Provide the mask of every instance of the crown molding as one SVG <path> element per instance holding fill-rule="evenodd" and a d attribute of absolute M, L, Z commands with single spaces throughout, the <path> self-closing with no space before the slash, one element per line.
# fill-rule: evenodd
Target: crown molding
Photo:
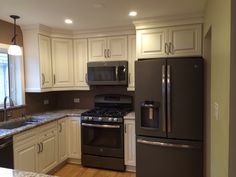
<path fill-rule="evenodd" d="M 204 14 L 203 12 L 201 13 L 191 14 L 187 14 L 176 16 L 162 16 L 150 18 L 141 19 L 136 21 L 132 21 L 135 26 L 136 30 L 143 29 L 155 28 L 159 27 L 163 27 L 181 25 L 196 24 L 205 22 L 204 21 Z"/>

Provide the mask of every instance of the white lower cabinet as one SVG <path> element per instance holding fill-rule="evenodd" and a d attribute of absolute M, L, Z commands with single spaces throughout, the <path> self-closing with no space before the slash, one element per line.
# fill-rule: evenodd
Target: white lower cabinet
<path fill-rule="evenodd" d="M 80 117 L 69 117 L 68 120 L 69 139 L 69 158 L 77 159 L 81 159 L 81 130 L 80 121 Z"/>
<path fill-rule="evenodd" d="M 124 143 L 125 145 L 125 165 L 127 166 L 127 170 L 135 171 L 136 161 L 136 152 L 135 135 L 135 120 L 126 120 L 124 121 L 125 127 Z"/>
<path fill-rule="evenodd" d="M 31 130 L 26 131 L 16 135 L 13 137 L 14 141 L 14 168 L 20 170 L 30 171 L 35 172 L 46 173 L 48 172 L 55 167 L 58 163 L 58 154 L 57 127 L 57 121 L 56 121 Z"/>
<path fill-rule="evenodd" d="M 59 163 L 65 161 L 68 157 L 68 127 L 67 129 L 68 123 L 67 118 L 63 118 L 63 119 L 58 120 L 58 159 Z"/>

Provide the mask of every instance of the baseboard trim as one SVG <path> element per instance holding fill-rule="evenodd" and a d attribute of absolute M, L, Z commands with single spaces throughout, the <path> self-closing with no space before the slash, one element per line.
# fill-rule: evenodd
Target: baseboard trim
<path fill-rule="evenodd" d="M 81 165 L 81 159 L 78 159 L 71 158 L 67 159 L 67 161 L 68 163 L 77 164 Z"/>
<path fill-rule="evenodd" d="M 132 166 L 126 165 L 126 171 L 132 172 L 136 172 L 136 166 Z"/>

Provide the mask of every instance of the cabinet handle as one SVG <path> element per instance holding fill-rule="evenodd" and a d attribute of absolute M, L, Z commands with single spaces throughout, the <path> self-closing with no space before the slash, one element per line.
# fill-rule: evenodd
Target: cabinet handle
<path fill-rule="evenodd" d="M 59 132 L 62 132 L 62 124 L 60 122 L 59 127 Z"/>
<path fill-rule="evenodd" d="M 173 45 L 170 41 L 169 43 L 168 50 L 168 54 L 173 54 Z"/>
<path fill-rule="evenodd" d="M 45 76 L 42 72 L 42 85 L 46 84 L 45 83 Z"/>
<path fill-rule="evenodd" d="M 169 48 L 167 43 L 165 43 L 165 52 L 168 56 L 169 52 L 168 54 L 169 50 L 168 48 Z"/>
<path fill-rule="evenodd" d="M 41 151 L 41 147 L 39 143 L 37 144 L 38 146 L 38 153 L 37 151 L 38 155 Z"/>
<path fill-rule="evenodd" d="M 53 82 L 55 85 L 56 81 L 56 75 L 54 73 L 53 78 Z"/>
<path fill-rule="evenodd" d="M 128 84 L 132 83 L 131 82 L 131 73 L 129 73 L 128 78 Z"/>
<path fill-rule="evenodd" d="M 88 82 L 88 74 L 86 72 L 85 76 L 85 80 L 87 84 Z"/>
<path fill-rule="evenodd" d="M 107 51 L 107 55 L 109 59 L 111 56 L 111 52 L 109 48 Z"/>
<path fill-rule="evenodd" d="M 107 53 L 105 48 L 104 53 L 105 58 L 107 58 Z"/>
<path fill-rule="evenodd" d="M 41 152 L 43 152 L 44 146 L 43 148 L 43 143 L 41 141 L 40 145 L 41 143 Z"/>
<path fill-rule="evenodd" d="M 125 127 L 127 127 L 125 123 L 124 128 L 125 133 L 127 133 L 127 128 Z"/>

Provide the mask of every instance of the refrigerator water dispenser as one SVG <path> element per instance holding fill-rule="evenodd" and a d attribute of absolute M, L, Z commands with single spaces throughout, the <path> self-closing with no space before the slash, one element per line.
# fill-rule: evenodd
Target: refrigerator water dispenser
<path fill-rule="evenodd" d="M 159 128 L 159 124 L 160 110 L 160 104 L 159 102 L 149 101 L 144 101 L 141 105 L 141 127 L 146 128 Z"/>

